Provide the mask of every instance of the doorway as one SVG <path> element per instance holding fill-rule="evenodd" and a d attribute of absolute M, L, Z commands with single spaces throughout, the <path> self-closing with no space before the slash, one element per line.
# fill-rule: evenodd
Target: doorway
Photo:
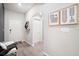
<path fill-rule="evenodd" d="M 33 35 L 32 33 L 33 39 L 33 46 L 36 46 L 40 48 L 41 49 L 43 49 L 43 32 L 42 25 L 43 27 L 42 23 L 42 19 L 40 18 L 41 19 L 33 18 L 32 23 L 32 27 L 33 31 L 32 29 Z"/>
<path fill-rule="evenodd" d="M 15 20 L 9 20 L 9 40 L 12 41 L 18 41 L 22 40 L 22 31 L 21 27 L 22 25 L 21 26 L 21 21 Z"/>

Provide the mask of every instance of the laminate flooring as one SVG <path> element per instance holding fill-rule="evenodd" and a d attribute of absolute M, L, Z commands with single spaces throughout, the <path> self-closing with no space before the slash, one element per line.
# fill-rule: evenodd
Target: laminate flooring
<path fill-rule="evenodd" d="M 18 44 L 17 47 L 18 48 L 17 51 L 17 56 L 44 56 L 44 54 L 42 52 L 43 46 L 42 42 L 40 42 L 33 47 L 29 45 L 29 44 L 25 42 L 22 42 Z"/>

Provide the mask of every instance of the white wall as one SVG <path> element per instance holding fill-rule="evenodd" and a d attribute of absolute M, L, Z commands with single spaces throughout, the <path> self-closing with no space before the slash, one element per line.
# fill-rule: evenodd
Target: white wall
<path fill-rule="evenodd" d="M 7 15 L 8 17 L 8 13 L 6 9 L 4 12 L 4 39 L 5 41 L 9 41 L 9 21 Z"/>
<path fill-rule="evenodd" d="M 59 56 L 60 55 L 64 56 L 62 55 L 68 55 L 66 56 L 73 55 L 79 55 L 79 35 L 78 37 L 79 33 L 79 25 L 70 25 L 66 26 L 68 25 L 64 26 L 49 26 L 48 21 L 48 14 L 50 11 L 54 11 L 71 5 L 73 4 L 68 4 L 64 3 L 66 4 L 48 4 L 44 5 L 43 11 L 44 10 L 45 10 L 44 13 L 44 17 L 45 15 L 44 20 L 44 51 L 49 55 L 57 56 L 58 55 Z M 64 28 L 65 31 L 63 31 Z"/>
<path fill-rule="evenodd" d="M 62 55 L 62 56 L 65 55 L 69 55 L 67 56 L 72 55 L 79 55 L 79 25 L 70 25 L 66 26 L 68 25 L 64 26 L 49 26 L 48 23 L 48 16 L 51 11 L 52 11 L 52 12 L 66 7 L 72 5 L 72 3 L 53 3 L 51 4 L 45 4 L 36 6 L 31 9 L 27 15 L 27 19 L 25 20 L 30 20 L 32 15 L 37 12 L 42 12 L 43 14 L 43 32 L 44 46 L 44 52 L 48 54 L 49 55 L 55 56 L 59 55 L 57 56 Z M 63 31 L 64 28 L 65 31 Z"/>
<path fill-rule="evenodd" d="M 5 9 L 5 36 L 4 34 L 5 38 L 5 41 L 10 41 L 14 40 L 9 38 L 10 34 L 9 36 L 10 32 L 9 34 L 9 26 L 12 22 L 14 24 L 11 26 L 17 26 L 16 31 L 17 31 L 16 34 L 15 32 L 13 36 L 17 36 L 18 35 L 19 36 L 17 40 L 16 38 L 15 41 L 23 40 L 27 39 L 25 37 L 25 27 L 24 29 L 25 22 L 25 18 L 24 14 L 15 12 L 10 10 Z M 18 24 L 19 24 L 19 25 L 18 26 Z M 18 32 L 18 31 L 19 31 L 20 32 Z"/>

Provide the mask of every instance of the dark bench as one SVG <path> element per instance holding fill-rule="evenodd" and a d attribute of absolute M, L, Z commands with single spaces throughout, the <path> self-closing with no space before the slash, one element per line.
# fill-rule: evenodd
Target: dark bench
<path fill-rule="evenodd" d="M 11 49 L 16 48 L 17 50 L 17 46 L 18 42 L 14 42 L 16 43 L 13 43 L 7 46 L 7 49 L 3 49 L 0 45 L 0 56 L 3 56 L 7 54 Z"/>

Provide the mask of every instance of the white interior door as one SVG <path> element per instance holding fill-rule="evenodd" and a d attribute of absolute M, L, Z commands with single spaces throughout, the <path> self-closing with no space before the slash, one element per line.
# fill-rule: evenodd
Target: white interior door
<path fill-rule="evenodd" d="M 36 43 L 40 41 L 42 41 L 42 21 L 37 20 L 33 20 L 33 42 Z"/>
<path fill-rule="evenodd" d="M 23 37 L 22 32 L 22 21 L 16 20 L 9 20 L 9 41 L 18 41 L 22 40 L 22 35 Z"/>

